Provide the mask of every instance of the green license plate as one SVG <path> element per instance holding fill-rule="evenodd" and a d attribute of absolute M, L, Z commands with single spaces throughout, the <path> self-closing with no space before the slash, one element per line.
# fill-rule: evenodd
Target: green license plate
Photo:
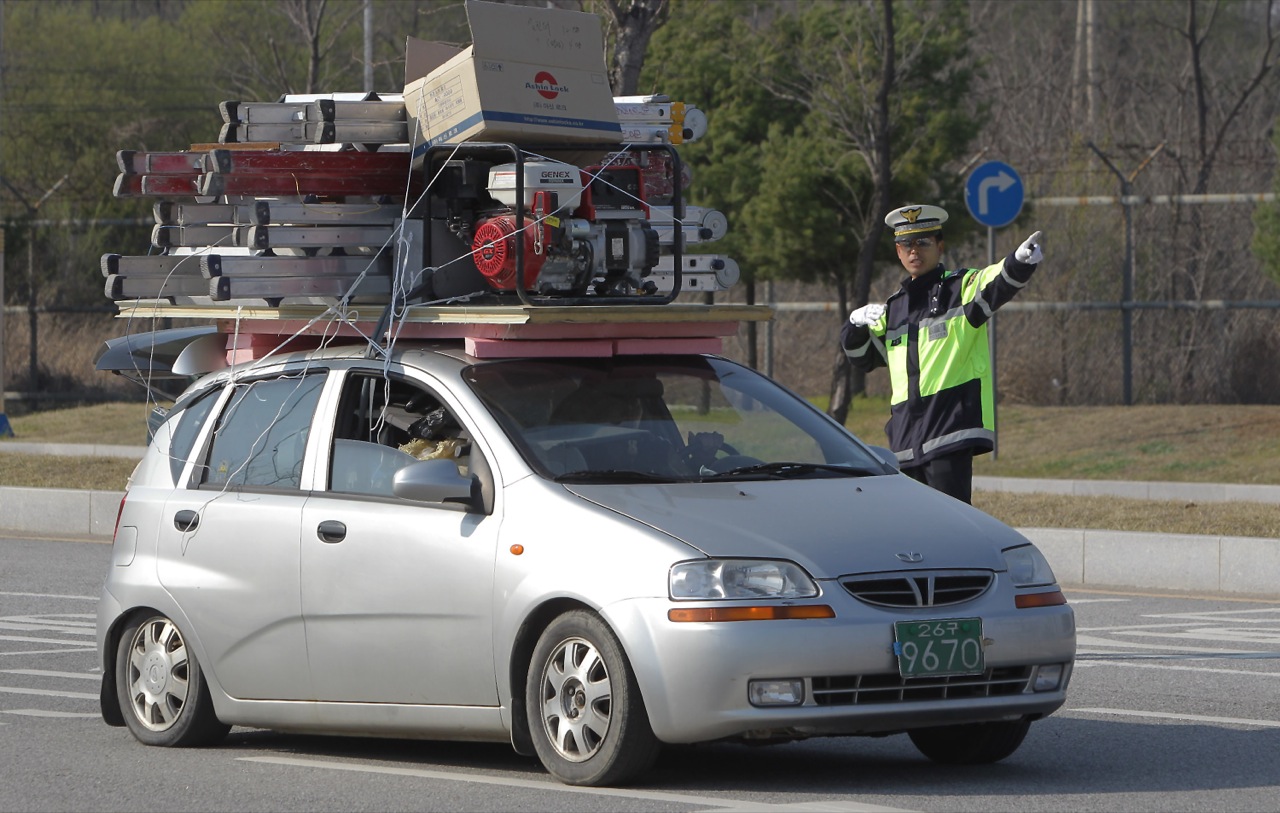
<path fill-rule="evenodd" d="M 923 621 L 899 621 L 894 624 L 895 637 L 894 650 L 902 677 L 955 676 L 981 674 L 985 669 L 981 618 L 960 618 Z"/>

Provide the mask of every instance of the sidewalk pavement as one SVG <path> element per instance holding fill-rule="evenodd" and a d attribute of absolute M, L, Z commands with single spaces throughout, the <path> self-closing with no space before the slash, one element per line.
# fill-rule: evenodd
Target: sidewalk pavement
<path fill-rule="evenodd" d="M 1085 529 L 1017 528 L 1044 552 L 1060 582 L 1067 586 L 1094 588 L 1123 588 L 1225 594 L 1273 599 L 1280 598 L 1280 539 L 1125 532 Z M 123 492 L 21 488 L 0 488 L 0 532 L 110 541 Z M 975 476 L 975 490 L 1119 497 L 1153 500 L 1222 501 L 1248 501 L 1280 505 L 1280 486 L 1190 483 L 1004 478 Z M 3 442 L 0 451 L 141 458 L 141 447 L 43 444 Z"/>

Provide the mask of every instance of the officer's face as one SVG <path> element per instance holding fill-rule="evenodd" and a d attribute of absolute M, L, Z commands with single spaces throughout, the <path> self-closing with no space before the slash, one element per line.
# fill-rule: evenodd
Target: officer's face
<path fill-rule="evenodd" d="M 940 236 L 934 235 L 920 235 L 901 239 L 895 242 L 897 252 L 901 263 L 911 277 L 915 278 L 934 269 L 938 264 L 943 250 L 944 244 Z"/>

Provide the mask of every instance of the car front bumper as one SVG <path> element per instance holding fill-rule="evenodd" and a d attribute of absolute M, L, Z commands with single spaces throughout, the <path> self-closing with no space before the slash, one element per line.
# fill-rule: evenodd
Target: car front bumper
<path fill-rule="evenodd" d="M 741 737 L 761 739 L 884 733 L 931 726 L 1046 716 L 1063 705 L 1075 652 L 1074 612 L 1067 606 L 1013 610 L 1011 597 L 1008 610 L 992 609 L 990 601 L 961 612 L 883 610 L 848 602 L 840 603 L 833 619 L 676 623 L 666 617 L 674 603 L 659 599 L 637 600 L 605 608 L 609 619 L 622 639 L 641 689 L 655 734 L 666 743 L 689 743 Z M 901 679 L 893 649 L 893 621 L 958 616 L 983 618 L 985 672 L 979 676 Z M 797 705 L 752 706 L 747 695 L 752 680 L 801 680 L 804 696 Z M 1039 667 L 1061 665 L 1061 677 L 1051 689 L 1032 690 Z"/>

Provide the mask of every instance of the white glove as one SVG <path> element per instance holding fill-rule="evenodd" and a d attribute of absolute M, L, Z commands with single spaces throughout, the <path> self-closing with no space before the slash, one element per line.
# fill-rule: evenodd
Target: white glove
<path fill-rule="evenodd" d="M 1014 256 L 1018 261 L 1026 264 L 1035 265 L 1039 264 L 1043 259 L 1043 253 L 1040 244 L 1042 237 L 1042 231 L 1036 231 L 1016 250 Z"/>
<path fill-rule="evenodd" d="M 853 311 L 850 315 L 849 320 L 852 325 L 857 326 L 868 326 L 878 322 L 885 312 L 885 305 L 872 303 L 861 307 Z"/>

